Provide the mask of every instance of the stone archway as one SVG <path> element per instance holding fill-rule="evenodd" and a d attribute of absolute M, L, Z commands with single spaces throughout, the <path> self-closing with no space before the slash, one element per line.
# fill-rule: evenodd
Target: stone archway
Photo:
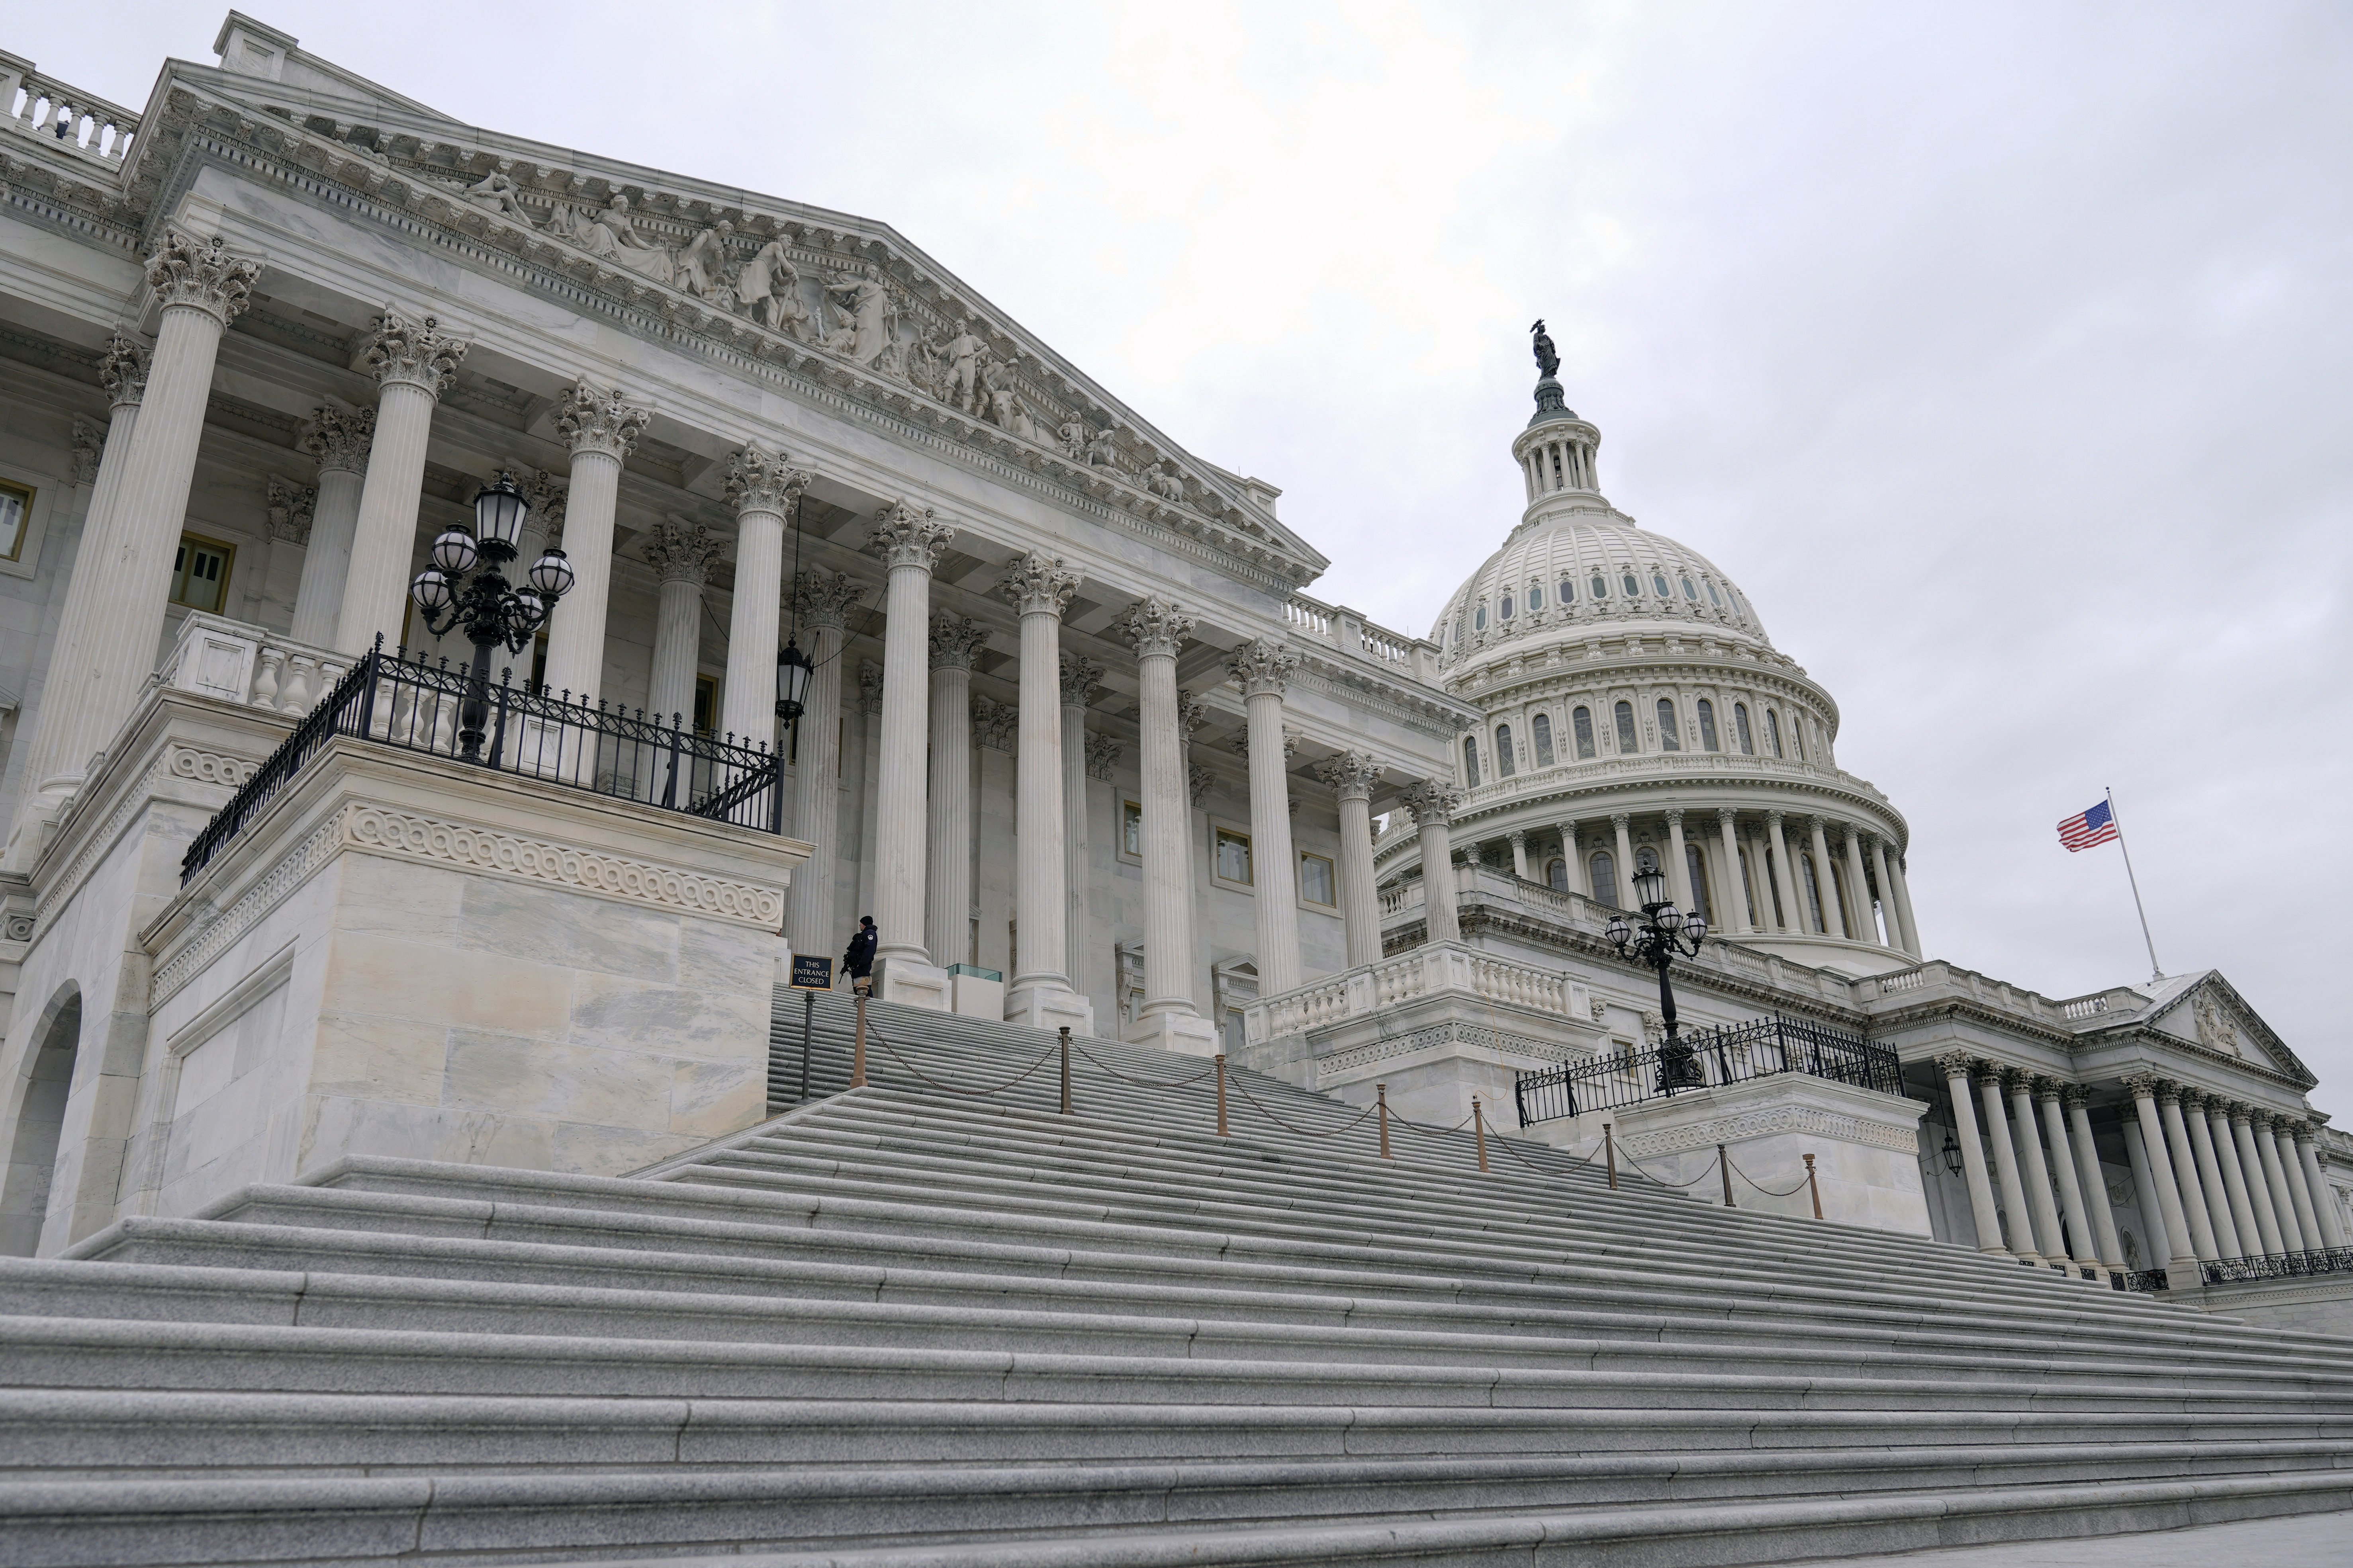
<path fill-rule="evenodd" d="M 50 1004 L 47 1024 L 36 1032 L 37 1047 L 26 1054 L 27 1067 L 4 1181 L 0 1183 L 0 1256 L 31 1257 L 37 1253 L 49 1199 L 67 1100 L 75 1070 L 83 1008 L 79 988 L 69 985 Z"/>

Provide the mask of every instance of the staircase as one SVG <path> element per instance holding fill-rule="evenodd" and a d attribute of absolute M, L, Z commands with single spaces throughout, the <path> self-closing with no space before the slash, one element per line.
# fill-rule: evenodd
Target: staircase
<path fill-rule="evenodd" d="M 1761 1563 L 1972 1542 L 2025 1541 L 2353 1508 L 2353 1342 L 2262 1331 L 1934 1243 L 1723 1208 L 1492 1134 L 1482 1175 L 1471 1133 L 1395 1127 L 1385 1163 L 1375 1121 L 1321 1096 L 1236 1070 L 1223 1141 L 1207 1061 L 1092 1039 L 1078 1042 L 1067 1118 L 1051 1035 L 877 1005 L 867 1087 L 849 1090 L 849 1006 L 818 996 L 809 1100 L 764 1125 L 623 1180 L 354 1158 L 303 1184 L 248 1188 L 196 1219 L 126 1219 L 58 1260 L 0 1259 L 0 1559 L 14 1564 L 735 1562 L 882 1566 L 1391 1563 Z M 801 996 L 778 995 L 777 1083 L 798 1094 Z"/>

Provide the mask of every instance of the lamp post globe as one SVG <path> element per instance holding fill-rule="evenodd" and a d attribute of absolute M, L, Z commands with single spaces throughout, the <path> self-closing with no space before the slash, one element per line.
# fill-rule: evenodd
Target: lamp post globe
<path fill-rule="evenodd" d="M 1674 958 L 1695 956 L 1707 935 L 1706 921 L 1696 915 L 1685 915 L 1669 900 L 1664 874 L 1653 864 L 1638 871 L 1632 880 L 1640 914 L 1639 923 L 1630 921 L 1625 910 L 1614 913 L 1604 933 L 1622 959 L 1652 968 L 1657 973 L 1665 1040 L 1659 1051 L 1659 1089 L 1671 1096 L 1678 1089 L 1702 1087 L 1704 1070 L 1695 1052 L 1681 1041 L 1669 973 Z"/>
<path fill-rule="evenodd" d="M 791 640 L 777 655 L 776 715 L 781 721 L 789 723 L 797 720 L 805 710 L 805 699 L 813 670 L 812 663 L 797 646 L 797 640 Z"/>
<path fill-rule="evenodd" d="M 459 716 L 461 755 L 476 761 L 486 732 L 491 649 L 501 647 L 518 655 L 550 616 L 556 600 L 572 585 L 573 574 L 560 551 L 551 551 L 532 567 L 529 586 L 511 587 L 501 569 L 516 559 L 521 531 L 530 505 L 510 473 L 502 473 L 476 495 L 474 529 L 454 526 L 438 535 L 430 550 L 432 564 L 418 573 L 410 586 L 410 596 L 424 616 L 425 629 L 436 638 L 460 624 L 475 649 Z"/>

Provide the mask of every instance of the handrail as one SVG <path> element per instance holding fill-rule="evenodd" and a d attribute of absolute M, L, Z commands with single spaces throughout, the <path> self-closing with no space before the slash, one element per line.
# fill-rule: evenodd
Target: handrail
<path fill-rule="evenodd" d="M 1674 1044 L 1621 1057 L 1610 1057 L 1517 1075 L 1514 1092 L 1522 1126 L 1794 1072 L 1895 1095 L 1903 1094 L 1901 1062 L 1894 1051 L 1846 1031 L 1778 1015 L 1683 1036 Z"/>

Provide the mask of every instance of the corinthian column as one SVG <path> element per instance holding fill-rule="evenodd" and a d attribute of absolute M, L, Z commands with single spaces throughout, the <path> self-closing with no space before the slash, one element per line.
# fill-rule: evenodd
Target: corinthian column
<path fill-rule="evenodd" d="M 844 574 L 804 571 L 795 589 L 795 617 L 798 633 L 807 634 L 812 668 L 801 718 L 796 770 L 796 835 L 812 846 L 809 860 L 795 871 L 787 894 L 787 937 L 794 952 L 824 953 L 836 934 L 842 726 L 842 649 L 846 612 L 860 592 Z"/>
<path fill-rule="evenodd" d="M 1741 934 L 1751 934 L 1754 929 L 1749 918 L 1748 900 L 1736 827 L 1736 812 L 1730 808 L 1719 808 L 1717 815 L 1723 869 L 1722 884 L 1726 891 L 1729 908 L 1721 912 L 1725 917 L 1719 927 Z"/>
<path fill-rule="evenodd" d="M 2343 1247 L 2347 1242 L 2330 1188 L 2323 1173 L 2315 1147 L 2316 1130 L 2310 1123 L 2297 1122 L 2293 1131 L 2293 1142 L 2299 1171 L 2314 1211 L 2321 1246 L 2332 1249 Z"/>
<path fill-rule="evenodd" d="M 2100 1263 L 2111 1275 L 2125 1271 L 2125 1261 L 2088 1115 L 2089 1091 L 2080 1085 L 2068 1085 L 2060 1089 L 2073 1159 L 2091 1220 L 2095 1227 Z"/>
<path fill-rule="evenodd" d="M 1988 1123 L 1989 1141 L 1993 1150 L 2003 1209 L 2011 1219 L 2010 1250 L 2024 1260 L 2037 1266 L 2046 1261 L 2039 1248 L 2020 1172 L 2017 1152 L 2005 1113 L 2001 1092 L 2003 1068 L 1995 1063 L 1979 1062 L 1973 1072 Z"/>
<path fill-rule="evenodd" d="M 934 520 L 931 510 L 900 502 L 879 509 L 869 545 L 888 565 L 879 766 L 874 913 L 880 935 L 878 964 L 928 965 L 925 913 L 925 760 L 928 696 L 929 586 L 939 552 L 955 531 Z M 885 976 L 878 979 L 877 994 L 884 994 Z"/>
<path fill-rule="evenodd" d="M 2286 1250 L 2265 1169 L 2260 1158 L 2250 1125 L 2253 1111 L 2242 1102 L 2229 1106 L 2228 1121 L 2258 1236 L 2265 1255 L 2275 1256 Z"/>
<path fill-rule="evenodd" d="M 100 363 L 100 376 L 110 395 L 111 410 L 83 512 L 82 528 L 52 645 L 51 664 L 26 736 L 23 799 L 11 835 L 5 863 L 10 871 L 29 872 L 47 842 L 47 830 L 68 795 L 79 785 L 92 751 L 109 737 L 91 739 L 81 700 L 92 682 L 93 655 L 89 640 L 91 616 L 111 588 L 105 563 L 117 558 L 111 537 L 149 369 L 146 351 L 118 332 Z"/>
<path fill-rule="evenodd" d="M 1124 612 L 1119 626 L 1136 648 L 1139 665 L 1141 799 L 1145 896 L 1145 999 L 1127 1032 L 1128 1037 L 1205 1056 L 1216 1052 L 1216 1031 L 1199 1015 L 1190 994 L 1193 948 L 1187 764 L 1176 674 L 1176 653 L 1195 624 L 1176 605 L 1147 596 Z"/>
<path fill-rule="evenodd" d="M 743 745 L 781 745 L 775 715 L 776 664 L 783 590 L 784 534 L 811 475 L 785 466 L 783 452 L 769 453 L 750 443 L 732 457 L 725 494 L 738 515 L 736 569 L 731 609 L 727 678 L 724 685 L 721 727 Z"/>
<path fill-rule="evenodd" d="M 2175 1182 L 2188 1225 L 2195 1258 L 2203 1263 L 2217 1260 L 2220 1256 L 2209 1205 L 2179 1107 L 2179 1085 L 2161 1079 L 2157 1088 L 2156 1100 Z"/>
<path fill-rule="evenodd" d="M 1782 930 L 1802 933 L 1806 931 L 1806 914 L 1800 884 L 1794 873 L 1787 846 L 1784 829 L 1784 814 L 1777 810 L 1767 812 L 1772 873 L 1778 886 L 1782 905 Z"/>
<path fill-rule="evenodd" d="M 339 609 L 334 646 L 351 654 L 364 653 L 379 634 L 388 645 L 399 643 L 417 525 L 425 461 L 434 408 L 471 345 L 440 333 L 434 317 L 417 322 L 388 310 L 377 319 L 363 363 L 380 382 L 375 423 L 355 521 L 349 566 Z"/>
<path fill-rule="evenodd" d="M 1226 668 L 1245 697 L 1253 854 L 1253 880 L 1260 993 L 1263 997 L 1294 990 L 1301 983 L 1297 922 L 1296 864 L 1291 837 L 1282 700 L 1288 677 L 1300 662 L 1297 654 L 1279 642 L 1255 638 L 1229 654 Z"/>
<path fill-rule="evenodd" d="M 1438 780 L 1428 780 L 1400 789 L 1398 798 L 1415 816 L 1425 898 L 1425 942 L 1453 942 L 1461 939 L 1451 846 L 1451 814 L 1460 805 L 1461 793 Z"/>
<path fill-rule="evenodd" d="M 1669 827 L 1668 864 L 1664 868 L 1668 871 L 1670 894 L 1686 914 L 1697 913 L 1699 906 L 1688 875 L 1688 858 L 1683 833 L 1684 811 L 1680 808 L 1670 808 L 1664 813 Z"/>
<path fill-rule="evenodd" d="M 600 691 L 619 474 L 650 416 L 621 402 L 617 389 L 608 393 L 595 391 L 584 378 L 563 395 L 556 424 L 572 450 L 565 539 L 575 584 L 552 614 L 543 683 L 577 704 L 593 707 Z M 767 721 L 761 733 L 773 741 L 773 662 L 759 685 Z M 771 579 L 768 620 L 772 637 L 765 657 L 774 658 L 775 585 Z M 739 700 L 732 663 L 737 650 L 731 643 L 731 675 L 725 696 L 731 705 Z M 735 597 L 740 605 L 745 592 L 739 577 Z M 750 744 L 760 736 L 744 736 L 738 742 Z"/>
<path fill-rule="evenodd" d="M 701 524 L 657 523 L 644 552 L 658 579 L 657 626 L 649 676 L 648 709 L 658 722 L 691 724 L 699 656 L 703 593 L 709 568 L 719 553 L 720 545 Z"/>
<path fill-rule="evenodd" d="M 1858 833 L 1849 825 L 1841 828 L 1843 856 L 1846 865 L 1849 901 L 1841 907 L 1849 922 L 1848 935 L 1853 940 L 1874 943 L 1878 935 L 1871 915 L 1869 884 L 1861 853 Z"/>
<path fill-rule="evenodd" d="M 2271 1113 L 2258 1110 L 2252 1111 L 2253 1135 L 2266 1184 L 2270 1192 L 2284 1252 L 2302 1252 L 2318 1242 L 2316 1237 L 2307 1241 L 2280 1155 L 2276 1121 Z"/>
<path fill-rule="evenodd" d="M 1318 775 L 1335 789 L 1338 804 L 1339 835 L 1338 879 L 1348 968 L 1374 964 L 1382 955 L 1380 920 L 1373 857 L 1369 796 L 1383 770 L 1364 753 L 1347 751 L 1327 759 L 1316 766 Z"/>
<path fill-rule="evenodd" d="M 44 700 L 71 715 L 57 757 L 61 769 L 80 769 L 126 721 L 156 662 L 175 554 L 183 527 L 219 339 L 229 322 L 245 309 L 260 264 L 227 254 L 220 240 L 202 241 L 169 232 L 147 264 L 146 281 L 164 309 L 145 390 L 103 534 L 103 560 L 83 549 L 78 575 L 92 579 L 80 642 L 67 668 L 51 673 Z"/>
<path fill-rule="evenodd" d="M 311 526 L 298 586 L 290 635 L 294 641 L 324 647 L 335 645 L 362 501 L 364 481 L 377 416 L 376 409 L 349 410 L 323 404 L 298 425 L 297 447 L 316 460 L 318 476 Z"/>
<path fill-rule="evenodd" d="M 2042 1145 L 2032 1098 L 2033 1081 L 2030 1074 L 2014 1068 L 2004 1075 L 2010 1095 L 2021 1172 L 2041 1252 L 2046 1262 L 2064 1264 L 2069 1256 L 2053 1199 L 2052 1182 Z"/>
<path fill-rule="evenodd" d="M 2226 1194 L 2228 1205 L 2242 1255 L 2259 1254 L 2268 1249 L 2252 1206 L 2251 1194 L 2233 1139 L 2229 1120 L 2229 1103 L 2221 1098 L 2210 1096 L 2204 1100 L 2200 1116 Z"/>
<path fill-rule="evenodd" d="M 2010 1249 L 2003 1243 L 1998 1212 L 1969 1095 L 1969 1080 L 1978 1064 L 1966 1053 L 1947 1053 L 1935 1058 L 1936 1066 L 1945 1078 L 1955 1119 L 1957 1140 L 1960 1146 L 1978 1250 L 1989 1253 L 2004 1253 Z"/>
<path fill-rule="evenodd" d="M 1065 921 L 1065 971 L 1074 990 L 1082 989 L 1085 979 L 1084 960 L 1088 940 L 1088 882 L 1090 872 L 1089 816 L 1085 798 L 1088 756 L 1084 716 L 1103 670 L 1102 666 L 1080 655 L 1064 651 L 1060 659 L 1061 746 L 1060 760 L 1063 782 Z"/>
<path fill-rule="evenodd" d="M 1066 966 L 1068 959 L 1067 862 L 1060 634 L 1060 616 L 1080 582 L 1058 559 L 1033 552 L 1014 560 L 999 581 L 999 590 L 1019 613 L 1019 700 L 1017 761 L 1017 851 L 1016 909 L 1020 936 L 1015 973 L 1005 1000 L 1006 1018 L 1044 1029 L 1066 1025 L 1078 1034 L 1092 1034 L 1092 1006 L 1073 990 Z"/>
<path fill-rule="evenodd" d="M 2229 1207 L 2227 1191 L 2204 1111 L 2205 1096 L 2187 1088 L 2181 1093 L 2182 1114 L 2218 1253 L 2222 1258 L 2244 1257 L 2253 1247 L 2253 1238 L 2242 1245 L 2235 1219 Z"/>
<path fill-rule="evenodd" d="M 2140 1144 L 2150 1184 L 2155 1187 L 2167 1245 L 2168 1268 L 2192 1268 L 2196 1261 L 2195 1242 L 2188 1225 L 2183 1200 L 2167 1153 L 2165 1131 L 2155 1099 L 2158 1081 L 2147 1075 L 2136 1074 L 2123 1079 L 2123 1085 L 2133 1097 Z"/>
<path fill-rule="evenodd" d="M 1849 935 L 1843 906 L 1839 897 L 1838 879 L 1832 867 L 1826 837 L 1824 818 L 1816 814 L 1809 817 L 1809 831 L 1818 892 L 1822 910 L 1822 935 L 1844 938 Z"/>
<path fill-rule="evenodd" d="M 1901 855 L 1894 851 L 1892 847 L 1887 858 L 1887 865 L 1893 883 L 1895 900 L 1895 910 L 1902 926 L 1902 941 L 1905 951 L 1915 959 L 1923 957 L 1923 948 L 1917 933 Z"/>
<path fill-rule="evenodd" d="M 944 965 L 962 961 L 968 949 L 972 895 L 972 736 L 970 672 L 974 657 L 986 641 L 987 632 L 969 618 L 944 614 L 934 623 L 930 635 L 929 734 L 930 740 L 926 945 L 934 961 Z"/>
<path fill-rule="evenodd" d="M 1894 900 L 1892 879 L 1888 868 L 1889 859 L 1882 841 L 1874 837 L 1870 845 L 1871 862 L 1879 893 L 1880 912 L 1885 930 L 1883 945 L 1894 951 L 1908 952 L 1904 943 L 1901 918 Z"/>
<path fill-rule="evenodd" d="M 2296 1148 L 2297 1136 L 2306 1131 L 2306 1123 L 2284 1117 L 2274 1119 L 2274 1131 L 2284 1183 L 2295 1213 L 2305 1251 L 2319 1250 L 2327 1245 L 2325 1235 L 2318 1224 L 2316 1195 L 2307 1191 Z"/>

